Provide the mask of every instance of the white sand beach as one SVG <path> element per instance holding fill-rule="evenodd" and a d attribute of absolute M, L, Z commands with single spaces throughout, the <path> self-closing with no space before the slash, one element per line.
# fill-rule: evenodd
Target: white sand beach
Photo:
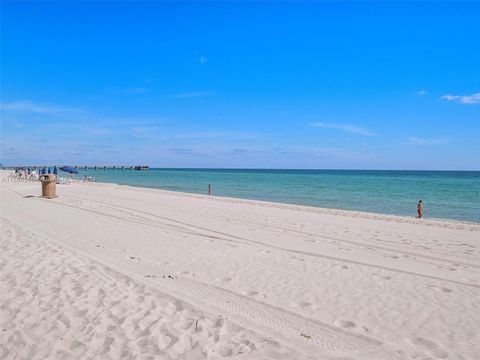
<path fill-rule="evenodd" d="M 40 183 L 1 183 L 0 322 L 0 359 L 217 359 L 227 357 L 234 359 L 478 359 L 480 352 L 480 225 L 450 221 L 410 218 L 196 195 L 107 184 L 74 184 L 57 186 L 58 198 L 41 199 Z"/>

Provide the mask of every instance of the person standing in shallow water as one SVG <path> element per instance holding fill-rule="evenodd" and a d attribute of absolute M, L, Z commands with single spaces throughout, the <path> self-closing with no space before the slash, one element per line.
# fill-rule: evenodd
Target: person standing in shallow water
<path fill-rule="evenodd" d="M 419 200 L 417 207 L 418 218 L 422 218 L 423 216 L 423 205 L 422 200 Z"/>

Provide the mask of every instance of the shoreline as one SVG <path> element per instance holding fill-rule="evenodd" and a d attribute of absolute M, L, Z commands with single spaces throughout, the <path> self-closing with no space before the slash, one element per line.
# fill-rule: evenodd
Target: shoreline
<path fill-rule="evenodd" d="M 291 207 L 296 207 L 312 212 L 334 212 L 341 213 L 345 215 L 349 214 L 354 217 L 361 215 L 366 218 L 391 217 L 397 217 L 407 222 L 411 221 L 434 222 L 450 222 L 459 224 L 474 225 L 480 225 L 480 220 L 476 221 L 441 217 L 425 217 L 420 220 L 414 215 L 416 208 L 414 205 L 412 208 L 412 215 L 407 215 L 391 213 L 385 213 L 367 210 L 358 210 L 351 208 L 340 208 L 311 205 L 292 202 L 285 202 L 266 199 L 258 199 L 242 197 L 218 195 L 213 194 L 209 197 L 216 198 L 222 198 L 226 200 L 235 201 L 257 202 L 260 204 L 264 203 L 264 206 L 271 206 L 267 204 L 276 204 L 280 206 Z M 130 187 L 139 189 L 156 190 L 161 192 L 172 193 L 185 194 L 193 196 L 210 196 L 199 192 L 175 190 L 171 190 L 160 187 L 152 187 L 143 185 L 125 184 L 109 181 L 97 181 L 93 184 L 103 184 Z M 0 178 L 11 170 L 0 170 Z M 219 169 L 222 170 L 244 170 L 242 169 Z M 351 170 L 354 171 L 366 171 L 364 170 Z M 206 169 L 213 171 L 218 169 Z M 190 169 L 179 169 L 189 171 Z M 253 172 L 258 169 L 252 169 Z M 263 169 L 267 171 L 272 169 Z M 412 170 L 413 173 L 418 170 Z M 197 169 L 200 170 L 206 170 L 204 169 Z"/>
<path fill-rule="evenodd" d="M 137 185 L 132 185 L 109 182 L 104 182 L 100 181 L 95 183 L 83 184 L 88 186 L 92 184 L 100 184 L 118 186 L 129 188 L 150 190 L 180 195 L 197 196 L 201 198 L 209 198 L 235 202 L 242 201 L 246 203 L 255 204 L 268 207 L 275 206 L 282 207 L 288 209 L 296 209 L 300 211 L 308 211 L 314 213 L 320 213 L 341 214 L 345 216 L 357 217 L 360 215 L 367 219 L 378 220 L 380 216 L 384 220 L 388 220 L 388 218 L 393 217 L 404 220 L 406 222 L 413 222 L 424 223 L 435 222 L 446 223 L 450 222 L 456 224 L 480 226 L 480 222 L 443 218 L 432 218 L 426 217 L 419 219 L 414 216 L 392 214 L 388 213 L 380 213 L 360 210 L 320 207 L 321 206 L 304 205 L 292 203 L 277 202 L 273 201 L 237 197 L 214 195 L 210 195 L 184 191 L 176 191 L 159 188 Z"/>

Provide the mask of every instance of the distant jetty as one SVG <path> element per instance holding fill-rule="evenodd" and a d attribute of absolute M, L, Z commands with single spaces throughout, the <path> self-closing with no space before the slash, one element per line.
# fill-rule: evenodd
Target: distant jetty
<path fill-rule="evenodd" d="M 60 168 L 66 166 L 75 167 L 73 168 L 78 169 L 89 170 L 87 169 L 96 170 L 105 170 L 109 169 L 116 170 L 138 170 L 136 171 L 145 170 L 149 170 L 149 165 L 80 165 L 58 164 L 43 164 L 41 165 L 20 165 L 10 166 L 2 165 L 2 170 L 8 170 L 16 168 L 40 169 L 43 168 L 53 168 L 55 167 Z"/>

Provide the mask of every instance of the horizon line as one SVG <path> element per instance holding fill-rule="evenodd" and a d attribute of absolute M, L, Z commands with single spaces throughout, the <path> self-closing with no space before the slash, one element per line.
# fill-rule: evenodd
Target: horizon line
<path fill-rule="evenodd" d="M 174 170 L 285 170 L 308 171 L 409 171 L 411 172 L 418 171 L 443 172 L 441 171 L 460 172 L 480 172 L 480 169 L 393 169 L 355 168 L 283 168 L 241 167 L 161 167 L 142 164 L 144 165 L 131 165 L 134 166 L 148 166 L 149 170 L 155 169 Z M 0 163 L 0 167 L 10 168 L 19 166 L 30 167 L 51 167 L 57 164 L 43 164 L 37 165 L 33 164 L 29 165 L 23 164 L 7 165 L 3 163 Z M 123 165 L 96 165 L 99 170 L 103 170 L 104 166 L 112 167 L 113 166 L 121 168 Z M 85 164 L 79 165 L 72 164 L 66 165 L 62 163 L 61 165 L 70 166 L 78 166 L 81 171 Z M 92 167 L 95 165 L 86 165 Z M 90 170 L 96 171 L 93 169 L 87 169 Z M 115 171 L 112 169 L 106 169 L 109 170 Z M 114 169 L 119 170 L 121 169 Z"/>

